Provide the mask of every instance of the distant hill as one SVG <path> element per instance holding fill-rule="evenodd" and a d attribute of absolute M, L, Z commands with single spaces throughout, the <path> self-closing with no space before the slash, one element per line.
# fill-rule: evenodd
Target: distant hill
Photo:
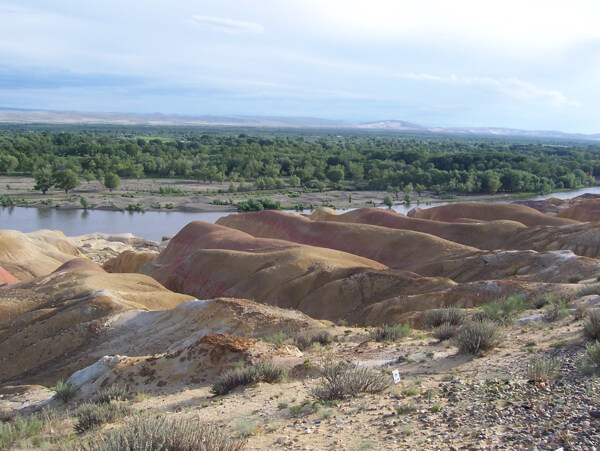
<path fill-rule="evenodd" d="M 304 117 L 235 116 L 224 116 L 202 115 L 198 116 L 156 113 L 105 113 L 19 109 L 0 107 L 0 123 L 26 124 L 30 123 L 63 124 L 171 125 L 192 126 L 219 126 L 293 128 L 321 128 L 393 131 L 460 135 L 543 138 L 600 141 L 600 133 L 590 135 L 557 131 L 537 131 L 492 127 L 474 127 L 456 128 L 428 127 L 399 120 L 386 120 L 362 123 L 340 120 Z"/>

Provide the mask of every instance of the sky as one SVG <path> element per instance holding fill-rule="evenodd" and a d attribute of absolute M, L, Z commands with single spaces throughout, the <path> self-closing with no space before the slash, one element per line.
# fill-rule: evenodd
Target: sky
<path fill-rule="evenodd" d="M 596 0 L 367 0 L 219 0 L 100 0 L 0 0 L 0 107 L 98 112 L 112 112 L 311 117 L 355 121 L 402 120 L 428 126 L 463 127 L 487 126 L 600 134 L 600 1 Z"/>

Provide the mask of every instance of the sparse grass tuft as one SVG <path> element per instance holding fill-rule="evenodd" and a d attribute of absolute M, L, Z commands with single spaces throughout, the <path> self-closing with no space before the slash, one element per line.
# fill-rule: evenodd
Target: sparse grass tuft
<path fill-rule="evenodd" d="M 416 411 L 417 409 L 416 405 L 412 403 L 400 403 L 395 406 L 396 413 L 400 415 L 404 415 Z"/>
<path fill-rule="evenodd" d="M 318 400 L 325 401 L 338 400 L 356 396 L 361 393 L 380 393 L 387 389 L 390 385 L 390 377 L 384 373 L 378 372 L 368 368 L 355 366 L 344 361 L 335 363 L 328 361 L 321 366 L 320 371 L 323 381 L 311 390 L 311 394 Z"/>
<path fill-rule="evenodd" d="M 383 324 L 382 326 L 374 328 L 370 333 L 371 339 L 378 342 L 390 342 L 397 341 L 407 336 L 411 333 L 411 329 L 409 323 L 401 323 L 403 324 L 389 325 Z"/>
<path fill-rule="evenodd" d="M 556 378 L 561 365 L 559 360 L 551 358 L 546 358 L 538 357 L 528 364 L 526 372 L 529 381 L 542 382 L 548 382 Z"/>
<path fill-rule="evenodd" d="M 445 324 L 448 324 L 454 326 L 459 326 L 464 323 L 466 316 L 465 311 L 459 308 L 451 307 L 447 308 L 435 309 L 426 311 L 423 316 L 423 326 L 427 329 L 435 329 Z"/>
<path fill-rule="evenodd" d="M 461 327 L 455 337 L 455 342 L 461 353 L 479 356 L 494 348 L 499 344 L 501 336 L 499 326 L 495 323 L 488 320 L 477 322 L 470 322 Z"/>
<path fill-rule="evenodd" d="M 600 339 L 600 309 L 589 310 L 588 319 L 584 326 L 584 335 L 589 338 L 594 339 Z"/>
<path fill-rule="evenodd" d="M 595 343 L 586 345 L 586 351 L 583 357 L 582 366 L 582 371 L 586 374 L 600 374 L 600 342 L 596 341 Z"/>
<path fill-rule="evenodd" d="M 66 402 L 72 398 L 78 390 L 78 387 L 74 384 L 70 382 L 65 382 L 62 380 L 60 380 L 51 388 L 56 391 L 55 397 L 60 399 L 65 402 Z"/>
<path fill-rule="evenodd" d="M 239 385 L 247 385 L 259 382 L 264 382 L 273 383 L 280 382 L 287 377 L 287 370 L 285 367 L 268 362 L 261 362 L 254 365 L 241 368 L 235 368 L 227 371 L 221 375 L 217 382 L 212 385 L 211 390 L 215 395 L 223 395 L 228 393 Z"/>
<path fill-rule="evenodd" d="M 305 350 L 315 343 L 319 343 L 321 345 L 326 345 L 332 343 L 332 338 L 330 334 L 325 330 L 313 329 L 311 330 L 300 331 L 293 335 L 293 341 L 296 346 L 301 350 Z"/>
<path fill-rule="evenodd" d="M 258 422 L 255 418 L 249 417 L 241 417 L 235 421 L 235 425 L 237 430 L 241 437 L 245 438 L 255 434 L 258 429 Z"/>
<path fill-rule="evenodd" d="M 242 451 L 245 447 L 245 441 L 230 438 L 228 433 L 214 425 L 207 425 L 199 424 L 191 420 L 168 420 L 164 417 L 156 418 L 140 418 L 136 417 L 119 428 L 99 437 L 93 437 L 83 449 L 87 451 L 137 451 L 158 450 L 181 451 Z"/>

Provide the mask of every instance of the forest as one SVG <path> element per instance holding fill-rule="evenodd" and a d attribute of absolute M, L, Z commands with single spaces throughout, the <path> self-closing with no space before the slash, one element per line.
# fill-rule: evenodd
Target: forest
<path fill-rule="evenodd" d="M 240 191 L 277 189 L 287 185 L 310 189 L 333 189 L 405 191 L 448 193 L 548 193 L 556 189 L 567 189 L 593 184 L 600 171 L 600 145 L 582 142 L 543 141 L 431 135 L 414 135 L 331 130 L 206 129 L 188 127 L 62 126 L 3 126 L 0 130 L 0 175 L 33 175 L 41 191 L 48 184 L 61 185 L 66 177 L 105 180 L 114 185 L 114 176 L 125 178 L 159 177 L 187 179 L 217 183 L 230 182 L 230 188 Z"/>

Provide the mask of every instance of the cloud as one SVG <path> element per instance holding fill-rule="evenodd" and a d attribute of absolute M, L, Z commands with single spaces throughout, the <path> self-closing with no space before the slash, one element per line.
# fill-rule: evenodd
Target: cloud
<path fill-rule="evenodd" d="M 263 26 L 257 23 L 236 20 L 227 18 L 208 16 L 194 15 L 187 22 L 197 27 L 213 31 L 216 31 L 231 34 L 254 33 L 263 33 Z"/>
<path fill-rule="evenodd" d="M 460 77 L 454 74 L 446 77 L 423 73 L 418 74 L 413 72 L 399 74 L 400 78 L 422 81 L 428 81 L 451 84 L 452 85 L 477 86 L 490 89 L 490 90 L 509 95 L 514 98 L 523 99 L 536 98 L 543 99 L 557 106 L 565 105 L 576 106 L 582 106 L 579 102 L 568 99 L 562 92 L 555 90 L 550 90 L 541 88 L 529 82 L 521 80 L 516 77 L 503 78 L 481 77 Z"/>
<path fill-rule="evenodd" d="M 0 88 L 16 90 L 23 89 L 54 89 L 66 87 L 110 87 L 125 86 L 129 87 L 136 86 L 144 80 L 141 77 L 95 72 L 82 73 L 64 69 L 39 67 L 18 67 L 4 66 L 0 65 Z"/>

